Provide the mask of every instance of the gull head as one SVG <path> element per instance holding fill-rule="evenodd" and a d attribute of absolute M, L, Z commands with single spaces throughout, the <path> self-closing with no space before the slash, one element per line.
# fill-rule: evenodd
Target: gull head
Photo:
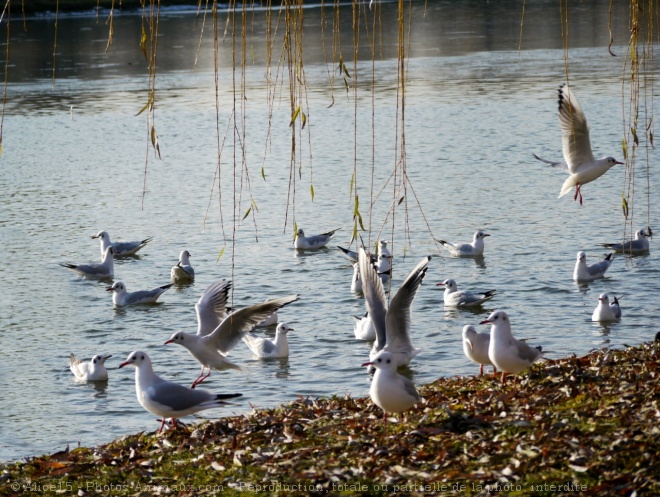
<path fill-rule="evenodd" d="M 186 346 L 185 345 L 185 341 L 187 334 L 184 332 L 180 331 L 175 333 L 163 344 L 168 344 L 173 343 Z"/>
<path fill-rule="evenodd" d="M 586 260 L 586 256 L 585 252 L 581 251 L 579 253 L 578 251 L 576 258 L 577 256 L 577 261 L 584 261 Z"/>
<path fill-rule="evenodd" d="M 303 237 L 305 236 L 304 232 L 302 228 L 299 228 L 297 231 L 297 235 L 295 236 L 299 237 Z"/>
<path fill-rule="evenodd" d="M 444 287 L 452 292 L 453 292 L 457 290 L 457 283 L 452 279 L 447 279 L 442 282 L 436 284 L 436 286 L 446 286 Z"/>
<path fill-rule="evenodd" d="M 126 292 L 126 287 L 123 283 L 118 281 L 119 282 L 115 282 L 112 286 L 107 288 L 106 291 L 111 292 L 121 293 Z"/>
<path fill-rule="evenodd" d="M 100 238 L 103 242 L 109 241 L 109 234 L 105 231 L 101 230 L 103 231 L 100 231 L 95 235 L 90 238 L 95 239 Z"/>
<path fill-rule="evenodd" d="M 494 326 L 500 324 L 508 323 L 509 319 L 507 313 L 504 311 L 499 310 L 495 310 L 495 311 L 491 313 L 487 319 L 480 322 L 480 324 L 491 324 Z"/>
<path fill-rule="evenodd" d="M 149 356 L 145 353 L 141 351 L 135 351 L 130 353 L 126 360 L 119 365 L 119 369 L 127 366 L 139 368 L 144 364 L 150 364 L 150 360 Z"/>
<path fill-rule="evenodd" d="M 179 260 L 180 264 L 189 265 L 189 259 L 191 256 L 190 252 L 187 250 L 183 250 L 180 254 Z"/>
<path fill-rule="evenodd" d="M 474 233 L 474 240 L 480 240 L 488 236 L 490 236 L 491 235 L 481 230 L 478 231 Z"/>
<path fill-rule="evenodd" d="M 396 363 L 391 353 L 387 351 L 381 351 L 370 361 L 362 364 L 362 367 L 368 366 L 372 366 L 377 369 L 386 371 L 390 370 L 395 371 L 397 367 Z"/>
<path fill-rule="evenodd" d="M 97 365 L 104 365 L 105 361 L 113 356 L 109 354 L 107 355 L 95 355 L 91 360 L 92 364 Z"/>
<path fill-rule="evenodd" d="M 606 305 L 607 304 L 609 304 L 609 298 L 607 294 L 604 293 L 599 295 L 599 302 L 601 302 Z"/>
<path fill-rule="evenodd" d="M 625 163 L 618 161 L 613 157 L 610 156 L 605 159 L 609 167 L 613 167 L 613 166 L 618 164 L 621 165 Z"/>
<path fill-rule="evenodd" d="M 290 331 L 294 331 L 294 329 L 290 327 L 287 323 L 283 322 L 281 322 L 277 324 L 276 333 L 281 334 L 285 334 Z"/>

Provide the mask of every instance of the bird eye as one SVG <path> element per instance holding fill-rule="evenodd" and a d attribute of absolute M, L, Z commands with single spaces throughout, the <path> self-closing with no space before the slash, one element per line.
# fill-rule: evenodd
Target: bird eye
<path fill-rule="evenodd" d="M 388 364 L 392 361 L 388 359 L 386 362 L 387 362 Z"/>
<path fill-rule="evenodd" d="M 377 361 L 377 362 L 381 363 L 382 362 L 382 358 L 378 358 Z"/>
<path fill-rule="evenodd" d="M 141 356 L 141 360 L 144 360 L 144 356 Z"/>

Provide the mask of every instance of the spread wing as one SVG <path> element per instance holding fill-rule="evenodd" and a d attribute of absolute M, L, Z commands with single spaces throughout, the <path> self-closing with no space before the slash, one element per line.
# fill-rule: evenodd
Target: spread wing
<path fill-rule="evenodd" d="M 201 336 L 206 336 L 213 332 L 227 315 L 226 311 L 228 299 L 228 293 L 231 287 L 231 281 L 222 280 L 212 284 L 208 287 L 195 305 L 198 323 L 198 329 L 197 334 Z"/>
<path fill-rule="evenodd" d="M 244 336 L 265 319 L 281 308 L 297 300 L 299 295 L 293 295 L 285 297 L 278 298 L 238 310 L 228 315 L 212 333 L 208 337 L 215 348 L 225 354 L 229 352 Z"/>
<path fill-rule="evenodd" d="M 575 174 L 579 169 L 580 165 L 594 161 L 594 157 L 591 149 L 589 131 L 586 118 L 578 101 L 567 85 L 563 85 L 559 90 L 559 117 L 562 134 L 563 154 L 570 173 Z"/>

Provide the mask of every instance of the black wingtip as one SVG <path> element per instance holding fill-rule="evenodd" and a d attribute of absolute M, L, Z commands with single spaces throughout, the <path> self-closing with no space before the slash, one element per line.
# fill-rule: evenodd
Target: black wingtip
<path fill-rule="evenodd" d="M 240 397 L 244 395 L 240 393 L 233 393 L 231 394 L 217 394 L 216 396 L 216 400 L 222 400 Z"/>

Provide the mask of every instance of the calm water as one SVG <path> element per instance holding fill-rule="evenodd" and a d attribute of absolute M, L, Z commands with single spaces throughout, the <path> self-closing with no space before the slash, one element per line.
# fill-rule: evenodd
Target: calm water
<path fill-rule="evenodd" d="M 259 362 L 242 343 L 230 354 L 245 372 L 214 372 L 206 388 L 245 394 L 236 407 L 203 413 L 208 417 L 248 412 L 249 404 L 265 408 L 303 396 L 367 395 L 370 380 L 361 367 L 370 345 L 354 340 L 352 314 L 364 313 L 364 301 L 350 293 L 351 267 L 337 249 L 297 254 L 291 248 L 293 211 L 286 222 L 290 143 L 290 109 L 285 88 L 274 98 L 271 137 L 267 138 L 268 104 L 263 65 L 263 14 L 255 15 L 255 63 L 246 70 L 249 85 L 246 103 L 246 153 L 257 219 L 240 221 L 250 204 L 247 187 L 234 213 L 232 202 L 232 138 L 222 154 L 222 222 L 214 182 L 217 149 L 212 64 L 207 35 L 197 67 L 192 67 L 201 24 L 192 13 L 172 12 L 162 17 L 156 121 L 163 161 L 149 158 L 146 199 L 141 209 L 147 141 L 145 116 L 134 116 L 145 103 L 146 74 L 138 45 L 140 19 L 135 16 L 117 16 L 113 47 L 105 54 L 107 27 L 90 16 L 60 19 L 56 81 L 52 82 L 52 19 L 28 20 L 26 32 L 12 24 L 12 63 L 0 169 L 0 236 L 5 260 L 0 312 L 0 417 L 0 459 L 13 459 L 62 449 L 68 444 L 95 445 L 128 433 L 156 429 L 156 421 L 135 400 L 133 370 L 115 369 L 133 349 L 148 351 L 159 374 L 182 383 L 191 383 L 200 368 L 183 348 L 161 345 L 175 330 L 195 331 L 195 302 L 209 284 L 223 277 L 234 280 L 233 306 L 242 306 L 294 292 L 302 297 L 280 314 L 292 327 L 289 360 Z M 370 169 L 375 166 L 374 193 L 384 187 L 394 165 L 396 94 L 395 28 L 392 6 L 383 6 L 383 58 L 376 62 L 373 88 L 370 56 L 362 41 L 358 71 L 361 88 L 358 103 L 335 82 L 334 103 L 317 28 L 305 36 L 311 142 L 302 137 L 302 178 L 296 182 L 295 219 L 308 233 L 340 228 L 335 244 L 348 245 L 352 223 L 351 174 L 357 149 L 358 184 L 365 223 L 371 220 L 373 241 L 382 228 L 395 253 L 395 287 L 424 254 L 435 255 L 414 305 L 413 343 L 425 351 L 414 360 L 408 373 L 420 385 L 442 376 L 474 374 L 478 369 L 463 356 L 460 335 L 463 324 L 478 324 L 494 307 L 508 310 L 515 333 L 545 347 L 554 358 L 649 340 L 656 331 L 660 266 L 654 254 L 633 258 L 616 257 L 607 278 L 579 288 L 571 279 L 576 251 L 585 250 L 593 262 L 605 252 L 598 244 L 621 239 L 624 229 L 620 199 L 626 172 L 620 167 L 584 188 L 585 206 L 557 196 L 565 176 L 532 160 L 531 153 L 560 158 L 561 148 L 556 111 L 556 87 L 566 79 L 558 16 L 554 2 L 528 8 L 522 52 L 518 52 L 520 14 L 517 7 L 439 3 L 414 5 L 416 34 L 411 39 L 406 106 L 407 169 L 414 192 L 407 190 L 408 217 L 401 204 L 393 223 L 387 212 L 394 186 L 388 183 L 369 217 Z M 587 6 L 571 12 L 570 80 L 588 116 L 596 155 L 621 155 L 622 119 L 621 81 L 625 34 L 615 29 L 615 58 L 607 53 L 606 7 L 593 11 Z M 165 284 L 182 248 L 190 250 L 197 275 L 195 284 L 166 292 L 158 305 L 114 310 L 105 283 L 82 280 L 57 264 L 97 260 L 99 248 L 90 237 L 103 228 L 115 239 L 155 238 L 138 258 L 116 262 L 115 276 L 133 290 Z M 480 312 L 444 311 L 438 281 L 454 277 L 461 288 L 499 290 L 495 300 Z M 85 359 L 96 353 L 112 353 L 108 385 L 76 384 L 67 368 L 70 351 Z M 433 237 L 466 242 L 477 228 L 490 232 L 483 261 L 450 258 L 435 245 Z M 606 328 L 589 321 L 600 292 L 622 296 L 623 321 Z M 657 210 L 650 211 L 645 198 L 646 170 L 638 164 L 634 226 L 657 225 Z M 219 128 L 225 130 L 231 111 L 231 71 L 223 69 Z M 220 56 L 222 67 L 230 67 L 231 44 L 225 39 Z M 305 23 L 318 25 L 319 9 L 308 9 Z M 344 32 L 344 54 L 352 54 L 352 34 Z M 658 189 L 658 173 L 650 171 L 651 193 Z M 316 194 L 313 203 L 308 192 L 311 176 Z M 404 224 L 410 227 L 410 239 L 404 239 Z"/>

